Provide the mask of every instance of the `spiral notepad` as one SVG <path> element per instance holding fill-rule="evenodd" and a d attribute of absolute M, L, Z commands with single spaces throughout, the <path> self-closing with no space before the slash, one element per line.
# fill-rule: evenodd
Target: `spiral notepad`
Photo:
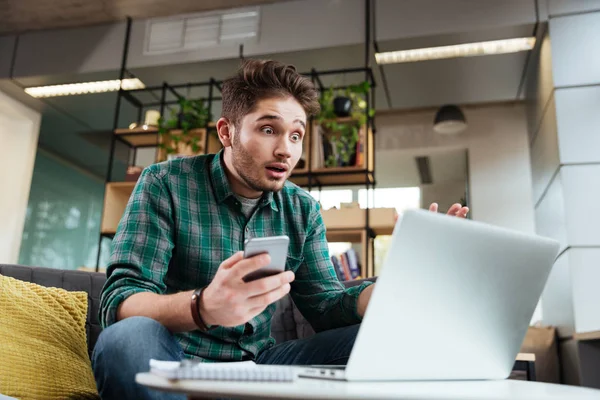
<path fill-rule="evenodd" d="M 177 380 L 209 380 L 232 381 L 258 381 L 281 382 L 289 382 L 295 380 L 297 375 L 292 367 L 286 366 L 262 365 L 258 365 L 251 361 L 245 362 L 205 363 L 186 360 L 180 362 L 162 361 L 150 359 L 150 373 L 170 379 Z"/>

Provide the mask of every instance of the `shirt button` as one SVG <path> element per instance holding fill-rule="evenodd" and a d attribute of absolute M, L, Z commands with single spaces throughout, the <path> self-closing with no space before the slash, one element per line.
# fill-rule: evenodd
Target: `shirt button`
<path fill-rule="evenodd" d="M 249 227 L 246 227 L 245 231 L 246 229 L 246 232 L 248 232 L 250 231 Z"/>

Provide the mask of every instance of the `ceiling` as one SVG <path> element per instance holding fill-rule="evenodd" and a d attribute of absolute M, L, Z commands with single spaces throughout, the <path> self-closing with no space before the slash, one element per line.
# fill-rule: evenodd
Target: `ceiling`
<path fill-rule="evenodd" d="M 0 5 L 0 34 L 13 33 L 36 30 L 86 26 L 125 20 L 128 16 L 135 19 L 167 16 L 195 12 L 199 12 L 270 3 L 281 2 L 289 0 L 179 0 L 175 1 L 165 0 L 1 0 Z"/>

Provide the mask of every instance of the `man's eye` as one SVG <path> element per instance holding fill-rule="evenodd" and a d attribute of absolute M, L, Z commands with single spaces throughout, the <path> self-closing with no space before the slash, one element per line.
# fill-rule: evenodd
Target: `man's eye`
<path fill-rule="evenodd" d="M 270 127 L 266 127 L 262 128 L 262 131 L 267 134 L 270 135 L 274 134 L 274 130 Z"/>
<path fill-rule="evenodd" d="M 291 136 L 292 141 L 297 142 L 301 140 L 301 136 L 298 134 L 296 133 Z"/>

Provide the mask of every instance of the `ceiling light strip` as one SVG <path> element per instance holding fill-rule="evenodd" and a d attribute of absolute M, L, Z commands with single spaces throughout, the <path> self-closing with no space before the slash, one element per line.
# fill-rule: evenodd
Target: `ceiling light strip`
<path fill-rule="evenodd" d="M 137 78 L 131 78 L 122 80 L 122 83 L 120 79 L 112 80 L 89 82 L 55 85 L 34 87 L 24 88 L 25 92 L 35 98 L 41 98 L 63 96 L 110 92 L 119 90 L 121 86 L 125 90 L 143 89 L 145 86 L 143 82 Z"/>
<path fill-rule="evenodd" d="M 378 64 L 386 64 L 412 62 L 441 59 L 478 56 L 486 55 L 511 53 L 530 50 L 534 47 L 536 39 L 533 37 L 526 37 L 524 38 L 519 38 L 480 42 L 446 46 L 425 48 L 397 51 L 376 53 L 375 57 Z"/>

